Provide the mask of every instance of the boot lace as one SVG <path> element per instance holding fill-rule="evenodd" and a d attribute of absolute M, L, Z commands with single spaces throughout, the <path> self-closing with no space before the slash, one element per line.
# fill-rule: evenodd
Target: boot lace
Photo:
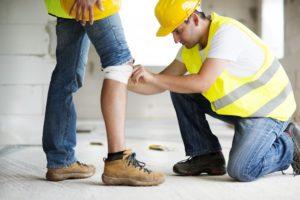
<path fill-rule="evenodd" d="M 80 166 L 87 167 L 88 165 L 83 163 L 79 161 L 75 162 Z"/>
<path fill-rule="evenodd" d="M 137 156 L 135 155 L 137 154 L 133 153 L 132 154 L 128 156 L 127 161 L 128 159 L 128 166 L 132 164 L 135 167 L 140 169 L 138 170 L 143 170 L 143 171 L 148 173 L 149 175 L 151 172 L 152 171 L 146 168 L 145 167 L 146 164 L 144 162 L 138 161 L 135 157 Z"/>

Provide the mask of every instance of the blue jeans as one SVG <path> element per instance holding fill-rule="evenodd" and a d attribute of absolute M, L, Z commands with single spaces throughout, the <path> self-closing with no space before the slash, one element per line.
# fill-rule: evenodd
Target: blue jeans
<path fill-rule="evenodd" d="M 217 137 L 212 132 L 206 119 L 205 114 L 207 114 L 229 123 L 234 124 L 235 128 L 234 138 L 231 147 L 227 169 L 229 175 L 233 178 L 239 181 L 252 181 L 262 176 L 270 173 L 287 169 L 292 162 L 294 149 L 292 140 L 284 131 L 289 122 L 285 122 L 269 118 L 243 118 L 235 116 L 230 116 L 220 115 L 212 111 L 210 103 L 202 94 L 185 94 L 171 93 L 171 97 L 178 119 L 181 134 L 184 144 L 187 157 L 188 156 L 202 155 L 214 152 L 221 151 L 221 146 Z"/>
<path fill-rule="evenodd" d="M 120 65 L 126 63 L 132 59 L 131 54 L 128 48 L 123 31 L 122 25 L 118 13 L 106 18 L 95 21 L 92 26 L 88 24 L 84 26 L 72 19 L 66 19 L 58 18 L 56 27 L 57 41 L 56 55 L 57 63 L 52 75 L 48 94 L 43 131 L 43 147 L 47 160 L 47 168 L 58 168 L 67 166 L 77 161 L 75 157 L 74 148 L 76 145 L 76 112 L 72 95 L 82 86 L 85 72 L 85 67 L 87 60 L 90 40 L 95 47 L 100 59 L 103 68 L 110 66 Z"/>

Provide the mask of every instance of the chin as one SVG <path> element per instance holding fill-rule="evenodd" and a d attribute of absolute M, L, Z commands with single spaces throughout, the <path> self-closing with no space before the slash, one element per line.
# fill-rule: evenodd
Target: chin
<path fill-rule="evenodd" d="M 194 47 L 196 45 L 192 45 L 187 44 L 183 45 L 188 49 L 190 49 Z"/>

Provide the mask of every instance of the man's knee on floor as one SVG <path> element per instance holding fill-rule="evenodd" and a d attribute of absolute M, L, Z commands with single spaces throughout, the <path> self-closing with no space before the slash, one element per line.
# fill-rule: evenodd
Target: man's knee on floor
<path fill-rule="evenodd" d="M 234 179 L 241 182 L 250 182 L 255 180 L 256 178 L 250 172 L 249 164 L 246 162 L 241 162 L 233 161 L 232 159 L 228 161 L 227 171 L 229 176 Z"/>

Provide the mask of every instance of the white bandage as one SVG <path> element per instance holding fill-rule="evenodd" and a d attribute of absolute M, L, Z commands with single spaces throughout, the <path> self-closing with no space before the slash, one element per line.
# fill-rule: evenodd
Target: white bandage
<path fill-rule="evenodd" d="M 117 66 L 111 66 L 107 67 L 103 70 L 105 74 L 104 77 L 105 79 L 109 79 L 121 82 L 121 83 L 128 84 L 128 80 L 132 73 L 133 69 L 133 67 L 129 65 L 121 65 Z"/>

